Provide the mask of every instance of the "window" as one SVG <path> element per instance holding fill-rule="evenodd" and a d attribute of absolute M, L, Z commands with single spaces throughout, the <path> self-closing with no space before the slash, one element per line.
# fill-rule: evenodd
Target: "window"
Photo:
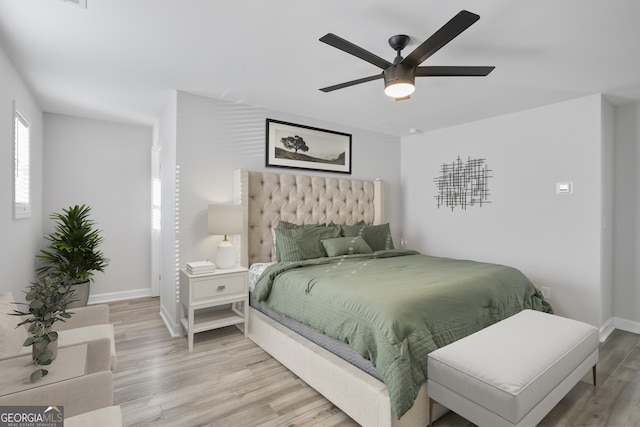
<path fill-rule="evenodd" d="M 14 202 L 14 219 L 26 218 L 30 217 L 30 133 L 29 122 L 23 114 L 19 110 L 14 101 Z"/>

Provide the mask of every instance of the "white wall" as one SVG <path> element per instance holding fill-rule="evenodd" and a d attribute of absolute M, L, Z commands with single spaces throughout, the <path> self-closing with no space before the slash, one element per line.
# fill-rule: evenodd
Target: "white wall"
<path fill-rule="evenodd" d="M 175 223 L 178 216 L 176 209 L 176 178 L 175 174 L 176 158 L 177 93 L 173 91 L 162 113 L 157 128 L 158 138 L 157 145 L 161 148 L 160 172 L 162 183 L 161 243 L 160 258 L 161 273 L 160 288 L 161 310 L 160 314 L 172 335 L 176 336 L 180 334 L 179 315 L 178 303 L 176 298 L 179 274 L 179 267 L 176 263 L 177 256 L 176 249 L 176 241 L 177 235 Z"/>
<path fill-rule="evenodd" d="M 400 142 L 398 138 L 345 127 L 308 118 L 213 99 L 179 92 L 178 96 L 177 161 L 180 167 L 180 266 L 189 261 L 209 258 L 214 259 L 220 236 L 207 235 L 206 212 L 209 203 L 230 203 L 232 199 L 232 185 L 233 171 L 239 168 L 265 171 L 265 119 L 269 118 L 352 134 L 352 174 L 348 177 L 356 179 L 366 179 L 379 178 L 385 180 L 386 198 L 386 216 L 399 239 L 400 199 Z M 343 178 L 348 175 L 291 169 L 267 168 L 270 172 L 279 173 L 318 175 L 330 175 Z"/>
<path fill-rule="evenodd" d="M 636 323 L 635 327 L 627 328 L 640 333 L 640 329 L 637 326 L 640 322 L 640 255 L 639 251 L 640 243 L 640 230 L 638 226 L 640 207 L 640 187 L 639 183 L 640 151 L 640 107 L 638 103 L 615 107 L 615 133 L 616 137 L 615 156 L 615 186 L 614 253 L 614 280 L 613 301 L 615 317 Z"/>
<path fill-rule="evenodd" d="M 601 192 L 602 196 L 601 213 L 602 221 L 601 236 L 601 289 L 600 294 L 601 302 L 600 325 L 604 325 L 613 319 L 614 315 L 613 295 L 614 291 L 614 276 L 613 272 L 614 264 L 614 221 L 615 173 L 614 169 L 615 157 L 615 111 L 613 106 L 606 98 L 602 96 L 601 111 L 601 151 L 602 187 Z"/>
<path fill-rule="evenodd" d="M 601 96 L 595 95 L 575 100 L 404 138 L 402 142 L 402 174 L 404 218 L 404 238 L 408 246 L 432 255 L 472 259 L 510 265 L 520 269 L 538 286 L 551 287 L 551 301 L 556 313 L 601 326 L 601 228 L 602 196 Z M 489 181 L 490 204 L 463 210 L 436 207 L 434 178 L 438 176 L 440 164 L 454 161 L 458 157 L 485 158 L 493 176 Z M 573 181 L 573 194 L 559 195 L 555 192 L 556 182 Z"/>
<path fill-rule="evenodd" d="M 50 214 L 77 204 L 88 204 L 91 208 L 91 217 L 102 231 L 104 242 L 100 249 L 111 261 L 104 273 L 96 273 L 91 289 L 90 302 L 97 302 L 150 295 L 151 280 L 150 275 L 150 183 L 151 177 L 150 156 L 153 130 L 149 127 L 45 113 L 44 118 L 45 139 L 44 188 L 43 205 L 45 214 L 44 233 L 53 231 L 54 223 L 48 219 Z"/>
<path fill-rule="evenodd" d="M 0 282 L 0 294 L 10 290 L 17 300 L 24 300 L 24 288 L 35 279 L 35 256 L 40 247 L 43 214 L 42 203 L 43 125 L 42 112 L 29 90 L 3 51 L 0 47 L 0 111 L 0 158 L 2 162 L 0 169 L 0 197 L 2 209 L 0 211 L 0 269 L 3 273 L 3 278 Z M 30 150 L 31 172 L 30 179 L 31 217 L 14 221 L 12 208 L 13 192 L 13 101 L 18 103 L 22 113 L 26 115 L 30 122 Z"/>

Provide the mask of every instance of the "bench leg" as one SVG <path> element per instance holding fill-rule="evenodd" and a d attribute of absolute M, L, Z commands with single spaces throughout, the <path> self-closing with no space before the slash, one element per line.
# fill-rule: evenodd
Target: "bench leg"
<path fill-rule="evenodd" d="M 595 388 L 596 385 L 596 365 L 594 365 L 592 369 L 593 379 L 593 384 Z"/>
<path fill-rule="evenodd" d="M 433 412 L 434 400 L 431 398 L 429 398 L 429 422 L 428 426 L 431 427 L 432 427 Z"/>

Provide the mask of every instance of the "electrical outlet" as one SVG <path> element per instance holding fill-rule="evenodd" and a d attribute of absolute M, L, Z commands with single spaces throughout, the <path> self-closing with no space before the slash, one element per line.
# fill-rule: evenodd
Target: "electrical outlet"
<path fill-rule="evenodd" d="M 551 297 L 551 292 L 550 287 L 541 287 L 541 292 L 544 298 L 546 299 L 550 299 Z"/>

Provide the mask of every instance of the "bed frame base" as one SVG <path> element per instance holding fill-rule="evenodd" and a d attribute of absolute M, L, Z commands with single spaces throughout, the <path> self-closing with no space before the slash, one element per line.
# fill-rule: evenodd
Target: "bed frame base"
<path fill-rule="evenodd" d="M 390 427 L 406 427 L 427 426 L 429 422 L 429 402 L 425 383 L 420 390 L 413 407 L 399 420 L 393 415 L 386 386 L 381 382 L 335 355 L 276 322 L 253 308 L 249 308 L 249 338 L 268 353 L 357 422 L 363 426 Z M 436 419 L 448 410 L 436 404 L 433 418 Z"/>

